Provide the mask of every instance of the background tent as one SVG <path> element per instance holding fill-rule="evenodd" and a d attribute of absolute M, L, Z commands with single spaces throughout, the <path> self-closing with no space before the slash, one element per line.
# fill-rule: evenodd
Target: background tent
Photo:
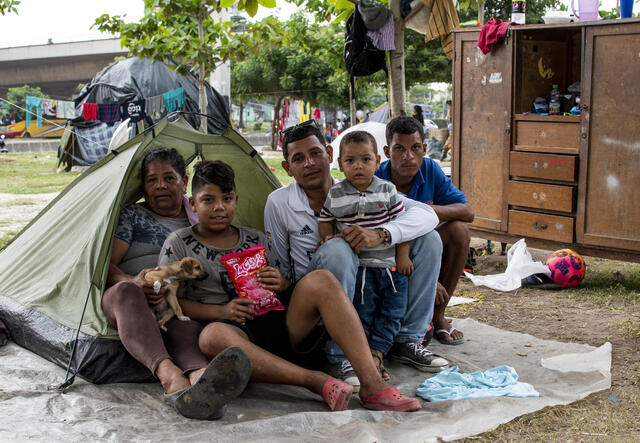
<path fill-rule="evenodd" d="M 385 129 L 386 131 L 386 124 L 374 121 L 370 121 L 361 123 L 351 126 L 339 134 L 330 144 L 333 148 L 333 160 L 331 164 L 331 169 L 339 169 L 338 159 L 340 142 L 347 133 L 355 131 L 364 131 L 370 133 L 376 141 L 377 147 L 377 151 L 381 158 L 381 162 L 386 160 L 383 148 L 386 144 Z"/>
<path fill-rule="evenodd" d="M 98 73 L 82 90 L 76 100 L 76 112 L 80 114 L 84 103 L 122 103 L 154 97 L 181 87 L 185 90 L 186 101 L 182 109 L 185 120 L 194 128 L 198 128 L 200 124 L 198 86 L 198 77 L 192 73 L 185 77 L 170 69 L 168 64 L 160 62 L 153 62 L 145 58 L 133 57 L 115 62 Z M 71 121 L 61 139 L 61 146 L 59 152 L 59 163 L 66 162 L 68 170 L 72 164 L 92 165 L 95 161 L 91 153 L 94 149 L 79 142 L 75 132 L 76 126 L 84 129 L 94 127 L 102 123 L 96 120 L 86 121 L 81 117 Z M 227 99 L 205 82 L 207 97 L 208 134 L 220 134 L 230 126 L 230 111 Z M 148 124 L 157 123 L 148 118 Z M 106 154 L 106 142 L 102 155 Z M 89 156 L 84 155 L 90 150 Z"/>
<path fill-rule="evenodd" d="M 101 308 L 101 297 L 105 287 L 114 231 L 122 208 L 139 200 L 142 195 L 141 162 L 149 151 L 160 146 L 176 148 L 189 164 L 198 157 L 223 160 L 234 168 L 240 198 L 234 223 L 263 230 L 263 210 L 268 194 L 281 185 L 255 150 L 235 131 L 228 129 L 219 135 L 205 135 L 195 130 L 175 113 L 113 151 L 81 175 L 62 192 L 18 234 L 0 255 L 0 319 L 7 325 L 14 342 L 66 368 L 74 345 L 76 332 L 81 318 L 77 347 L 71 368 L 84 378 L 95 383 L 150 380 L 151 373 L 126 353 L 118 338 L 117 331 L 109 326 Z M 170 117 L 177 117 L 177 122 L 168 122 Z"/>

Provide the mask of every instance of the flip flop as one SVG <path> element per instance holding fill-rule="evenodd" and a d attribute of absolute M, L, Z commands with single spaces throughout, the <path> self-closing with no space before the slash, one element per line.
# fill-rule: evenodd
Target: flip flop
<path fill-rule="evenodd" d="M 417 399 L 408 397 L 402 394 L 394 387 L 388 387 L 371 396 L 361 399 L 362 404 L 366 409 L 375 410 L 385 410 L 401 412 L 406 412 L 415 411 L 421 409 L 420 403 Z"/>
<path fill-rule="evenodd" d="M 439 329 L 435 331 L 435 336 L 438 341 L 443 344 L 448 345 L 458 345 L 463 343 L 464 341 L 464 337 L 457 339 L 453 339 L 452 335 L 451 337 L 452 332 L 457 330 L 455 327 L 451 326 L 452 327 L 448 330 L 444 329 Z M 439 335 L 443 333 L 449 335 L 449 336 L 452 340 L 448 341 L 442 340 Z"/>
<path fill-rule="evenodd" d="M 226 404 L 231 400 L 241 394 L 248 383 L 251 373 L 251 365 L 248 357 L 239 347 L 229 347 L 216 356 L 209 364 L 202 375 L 195 384 L 189 387 L 164 396 L 165 401 L 172 406 L 182 415 L 188 418 L 207 420 L 215 420 L 221 418 L 226 411 Z"/>
<path fill-rule="evenodd" d="M 329 406 L 332 411 L 341 411 L 346 409 L 353 392 L 353 386 L 343 381 L 334 378 L 330 378 L 324 384 L 322 392 L 322 397 Z"/>

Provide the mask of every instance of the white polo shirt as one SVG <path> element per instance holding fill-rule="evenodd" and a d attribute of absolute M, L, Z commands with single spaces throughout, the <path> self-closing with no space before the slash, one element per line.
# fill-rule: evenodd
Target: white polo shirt
<path fill-rule="evenodd" d="M 307 269 L 320 238 L 318 232 L 318 214 L 310 208 L 307 196 L 298 184 L 294 182 L 285 187 L 273 191 L 269 196 L 266 203 L 264 215 L 265 231 L 279 259 L 282 273 L 289 279 L 299 280 L 306 274 Z M 400 194 L 406 210 L 399 217 L 383 226 L 390 232 L 393 244 L 410 241 L 431 231 L 437 226 L 439 220 L 434 210 L 429 206 L 405 197 Z"/>

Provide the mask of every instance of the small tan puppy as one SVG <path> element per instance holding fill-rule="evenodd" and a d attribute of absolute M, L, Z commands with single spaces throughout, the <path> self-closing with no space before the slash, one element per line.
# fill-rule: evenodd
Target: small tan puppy
<path fill-rule="evenodd" d="M 177 293 L 180 281 L 208 278 L 208 274 L 204 270 L 201 264 L 197 259 L 190 257 L 185 257 L 181 261 L 166 265 L 161 266 L 156 270 L 150 271 L 145 274 L 145 280 L 154 282 L 154 289 L 157 294 L 163 285 L 167 284 L 167 291 L 163 300 L 158 304 L 153 306 L 152 310 L 161 329 L 166 330 L 165 324 L 175 315 L 182 321 L 188 321 L 189 317 L 184 316 L 180 306 L 178 302 Z"/>

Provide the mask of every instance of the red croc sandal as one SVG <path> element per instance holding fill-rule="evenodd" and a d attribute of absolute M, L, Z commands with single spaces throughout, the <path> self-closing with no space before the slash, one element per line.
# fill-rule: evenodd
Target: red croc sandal
<path fill-rule="evenodd" d="M 394 387 L 390 387 L 382 390 L 375 394 L 360 400 L 363 406 L 368 409 L 375 410 L 387 410 L 401 412 L 407 412 L 421 409 L 420 403 L 417 399 L 408 397 L 402 394 Z"/>
<path fill-rule="evenodd" d="M 341 411 L 346 409 L 353 392 L 353 386 L 335 378 L 330 378 L 324 384 L 322 392 L 322 396 L 333 412 L 334 411 Z"/>

